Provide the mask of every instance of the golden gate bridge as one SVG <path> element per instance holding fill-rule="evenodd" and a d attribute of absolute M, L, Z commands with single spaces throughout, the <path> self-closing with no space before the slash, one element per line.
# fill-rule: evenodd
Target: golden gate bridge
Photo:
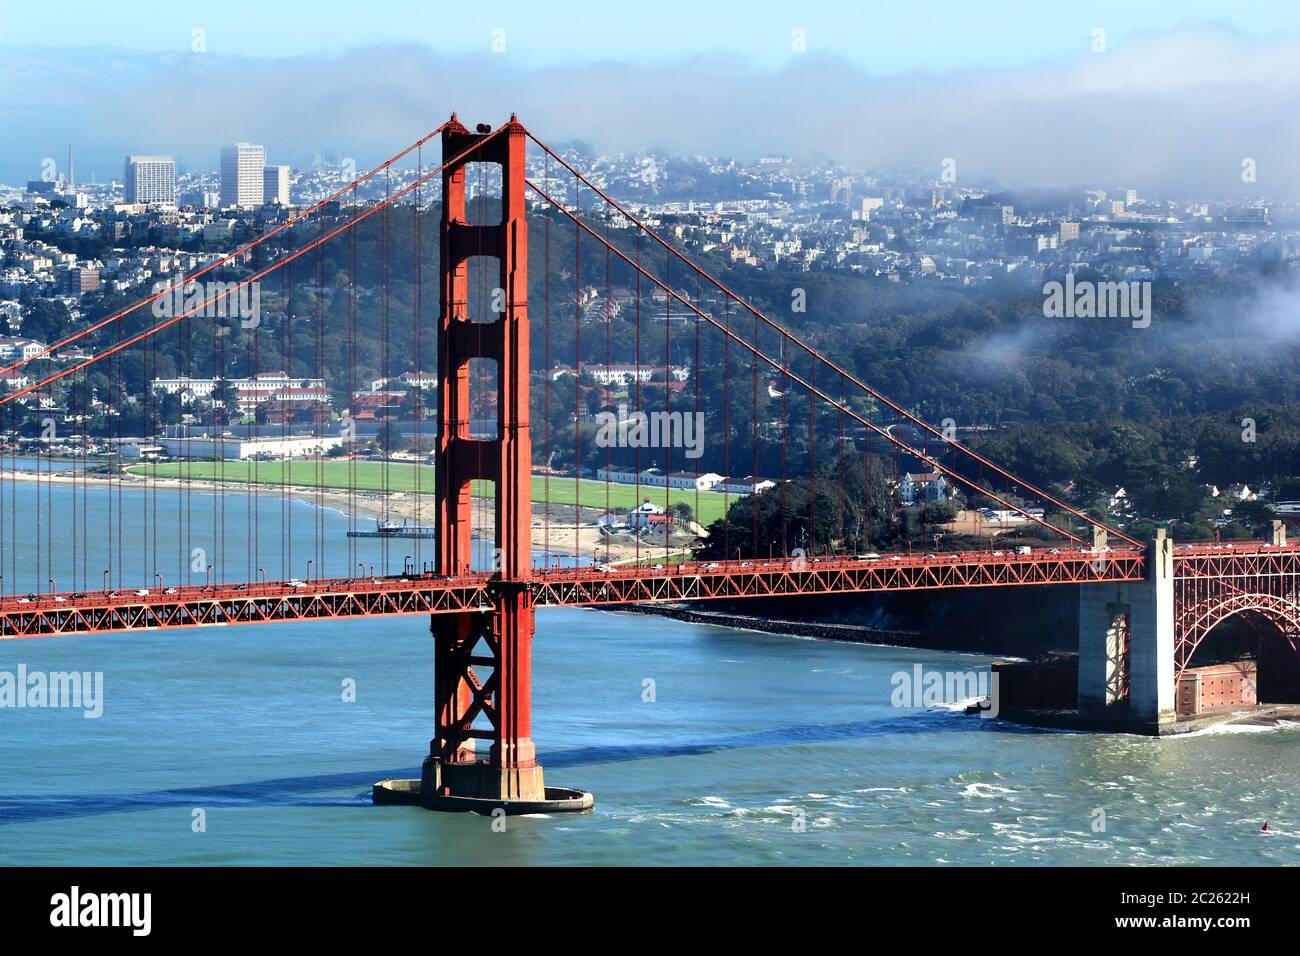
<path fill-rule="evenodd" d="M 1032 585 L 1080 585 L 1078 704 L 1102 725 L 1159 733 L 1175 721 L 1175 697 L 1197 648 L 1217 623 L 1238 614 L 1263 623 L 1298 653 L 1300 556 L 1277 524 L 1269 541 L 1175 546 L 1162 531 L 1154 541 L 1137 541 L 1012 474 L 869 386 L 727 286 L 516 120 L 470 131 L 453 115 L 446 123 L 334 193 L 149 296 L 0 369 L 12 386 L 0 399 L 0 422 L 14 430 L 23 411 L 59 386 L 74 418 L 89 416 L 96 373 L 121 387 L 129 360 L 157 370 L 165 333 L 188 371 L 210 358 L 192 353 L 192 320 L 248 285 L 279 281 L 284 305 L 275 355 L 288 361 L 303 351 L 301 325 L 318 373 L 330 354 L 343 358 L 350 396 L 365 353 L 377 345 L 383 378 L 395 369 L 421 371 L 427 345 L 420 330 L 433 298 L 424 292 L 420 207 L 434 185 L 441 209 L 434 342 L 437 394 L 431 494 L 413 467 L 417 524 L 423 496 L 432 496 L 433 559 L 405 556 L 401 574 L 376 573 L 349 547 L 346 568 L 331 572 L 324 522 L 316 517 L 306 575 L 296 577 L 286 509 L 277 534 L 262 528 L 257 506 L 229 522 L 220 495 L 267 496 L 255 483 L 226 486 L 223 467 L 212 475 L 211 525 L 193 519 L 191 481 L 171 486 L 110 471 L 104 521 L 91 521 L 88 477 L 73 475 L 71 509 L 4 514 L 18 474 L 6 474 L 0 493 L 0 639 L 398 615 L 429 615 L 434 642 L 434 734 L 421 779 L 377 785 L 375 799 L 453 809 L 561 810 L 590 808 L 592 795 L 545 785 L 531 730 L 531 656 L 536 608 Z M 749 529 L 721 521 L 723 559 L 673 561 L 668 538 L 631 563 L 595 562 L 578 547 L 567 566 L 537 565 L 537 536 L 549 556 L 556 504 L 574 513 L 575 543 L 585 502 L 602 499 L 582 475 L 582 389 L 574 390 L 572 496 L 553 472 L 552 336 L 571 297 L 575 372 L 583 367 L 582 269 L 610 287 L 616 271 L 633 290 L 634 355 L 618 359 L 672 369 L 674 350 L 693 359 L 694 390 L 663 388 L 663 401 L 700 413 L 704 368 L 722 374 L 723 471 L 731 470 L 734 445 L 749 444 L 751 476 L 758 476 L 760 440 L 779 446 L 780 475 L 761 494 L 776 500 L 779 542 L 760 536 L 756 504 Z M 918 461 L 968 493 L 1036 526 L 1037 547 L 850 553 L 846 514 L 862 504 L 844 484 L 848 456 L 871 454 L 849 432 Z M 381 341 L 368 343 L 356 330 L 358 232 L 378 224 Z M 409 301 L 392 302 L 387 289 L 395 238 L 387 216 L 402 203 L 411 205 Z M 177 314 L 151 315 L 146 307 L 205 276 L 236 267 L 249 273 Z M 346 331 L 327 332 L 323 248 L 346 259 Z M 534 347 L 529 307 L 530 254 L 541 261 L 542 348 Z M 484 169 L 499 171 L 499 220 L 482 222 Z M 804 513 L 789 492 L 795 440 L 806 450 Z M 210 336 L 213 379 L 228 375 L 228 335 Z M 126 528 L 122 489 L 145 496 L 143 526 Z M 264 332 L 254 324 L 242 354 L 256 375 Z M 672 448 L 657 449 L 665 504 L 671 503 Z M 295 306 L 295 268 L 316 290 L 304 316 Z M 552 263 L 553 237 L 568 229 L 573 261 Z M 243 545 L 245 578 L 230 580 L 226 556 Z M 343 492 L 352 504 L 366 490 L 351 463 Z M 158 510 L 169 506 L 176 497 L 175 553 Z M 146 388 L 144 421 L 161 427 L 159 405 Z M 532 390 L 532 359 L 541 351 L 541 401 Z M 410 181 L 394 189 L 393 172 L 414 157 Z M 832 461 L 817 460 L 818 432 L 833 443 Z M 59 591 L 53 569 L 71 564 L 71 587 Z M 187 560 L 201 538 L 211 550 L 195 569 Z M 383 183 L 384 197 L 363 203 L 358 190 Z M 475 559 L 480 532 L 492 544 L 490 562 Z M 442 160 L 426 168 L 423 152 L 437 138 Z M 35 569 L 16 552 L 19 539 L 35 549 Z M 22 571 L 49 585 L 22 593 Z M 280 580 L 267 573 L 263 552 L 280 560 Z M 607 449 L 603 511 L 613 501 Z M 472 428 L 491 404 L 494 429 Z M 542 242 L 530 236 L 529 216 L 542 219 Z M 539 158 L 542 175 L 529 175 L 528 150 Z M 760 420 L 760 400 L 772 403 L 774 420 Z M 107 556 L 108 568 L 90 567 L 93 550 Z M 129 316 L 159 318 L 131 331 Z M 606 357 L 616 358 L 606 322 Z M 545 462 L 537 493 L 535 463 Z"/>

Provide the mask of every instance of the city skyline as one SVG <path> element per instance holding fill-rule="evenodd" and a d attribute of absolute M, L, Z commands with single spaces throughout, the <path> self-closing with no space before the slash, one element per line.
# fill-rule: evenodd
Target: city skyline
<path fill-rule="evenodd" d="M 838 29 L 814 11 L 795 17 L 768 7 L 733 31 L 714 29 L 708 16 L 676 43 L 661 43 L 635 19 L 617 41 L 585 42 L 580 29 L 546 58 L 532 49 L 559 28 L 519 9 L 467 18 L 435 45 L 417 29 L 399 38 L 362 27 L 330 45 L 329 13 L 302 22 L 278 52 L 215 25 L 189 25 L 185 15 L 170 11 L 145 33 L 149 51 L 129 54 L 117 47 L 118 31 L 86 29 L 103 19 L 88 14 L 76 30 L 45 41 L 19 20 L 0 68 L 0 86 L 15 92 L 1 114 L 17 132 L 0 165 L 0 182 L 20 183 L 74 139 L 83 170 L 104 173 L 129 153 L 174 155 L 180 169 L 204 165 L 221 143 L 241 139 L 265 144 L 269 154 L 302 169 L 316 152 L 339 150 L 362 167 L 380 158 L 386 129 L 426 132 L 454 109 L 469 120 L 499 123 L 513 111 L 557 141 L 584 137 L 603 150 L 648 150 L 750 157 L 777 150 L 800 157 L 933 168 L 951 158 L 962 181 L 984 178 L 1022 186 L 1128 181 L 1145 191 L 1224 198 L 1294 194 L 1297 186 L 1288 172 L 1297 134 L 1273 119 L 1300 89 L 1300 47 L 1294 15 L 1273 8 L 1199 20 L 1194 6 L 1170 25 L 1105 4 L 1081 18 L 1026 11 L 1013 31 L 1000 20 L 996 39 L 951 7 L 924 31 L 889 32 L 898 15 L 881 12 L 881 23 L 847 14 Z M 1258 178 L 1245 190 L 1238 174 L 1243 159 L 1254 160 Z M 619 105 L 638 102 L 635 118 Z"/>

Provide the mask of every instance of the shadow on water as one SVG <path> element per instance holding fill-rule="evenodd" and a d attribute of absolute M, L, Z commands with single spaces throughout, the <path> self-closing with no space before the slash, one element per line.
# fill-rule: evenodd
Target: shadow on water
<path fill-rule="evenodd" d="M 243 783 L 121 794 L 72 794 L 0 795 L 0 825 L 197 805 L 235 807 L 344 807 L 371 806 L 369 787 L 380 779 L 419 777 L 418 767 L 290 777 Z M 744 748 L 816 744 L 865 738 L 939 732 L 994 732 L 1024 734 L 1058 733 L 999 721 L 967 717 L 958 712 L 926 712 L 906 718 L 877 719 L 826 725 L 793 725 L 721 736 L 708 740 L 587 747 L 548 751 L 543 761 L 548 770 L 658 758 L 698 756 Z M 313 797 L 309 794 L 365 787 L 364 792 L 349 796 Z"/>

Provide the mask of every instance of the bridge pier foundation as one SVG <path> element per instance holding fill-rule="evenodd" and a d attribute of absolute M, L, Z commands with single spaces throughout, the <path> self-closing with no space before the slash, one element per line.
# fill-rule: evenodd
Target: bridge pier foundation
<path fill-rule="evenodd" d="M 595 799 L 584 791 L 546 786 L 531 736 L 531 650 L 535 609 L 527 585 L 499 583 L 492 611 L 432 616 L 431 630 L 435 645 L 435 708 L 438 726 L 418 780 L 382 781 L 372 789 L 376 804 L 416 804 L 429 809 L 513 814 L 585 811 L 592 808 Z M 477 749 L 479 740 L 489 742 L 486 755 Z"/>
<path fill-rule="evenodd" d="M 1162 529 L 1148 548 L 1148 580 L 1137 582 L 1117 582 L 1080 585 L 1078 620 L 1078 703 L 1080 716 L 1097 729 L 1119 730 L 1156 735 L 1172 731 L 1175 720 L 1175 656 L 1173 542 Z"/>

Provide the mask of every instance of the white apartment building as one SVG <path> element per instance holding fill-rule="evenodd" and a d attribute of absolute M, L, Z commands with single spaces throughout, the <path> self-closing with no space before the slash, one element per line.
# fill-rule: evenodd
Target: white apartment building
<path fill-rule="evenodd" d="M 317 401 L 328 402 L 329 396 L 324 379 L 288 375 L 282 371 L 260 373 L 250 378 L 238 378 L 228 380 L 237 393 L 240 411 L 249 411 L 268 400 L 291 402 Z M 180 395 L 183 405 L 198 399 L 209 399 L 217 388 L 218 380 L 211 378 L 182 377 L 153 379 L 151 389 L 155 394 Z"/>
<path fill-rule="evenodd" d="M 933 502 L 942 500 L 947 497 L 948 485 L 943 475 L 937 471 L 925 473 L 907 473 L 903 475 L 900 485 L 900 495 L 903 502 L 909 505 L 915 504 L 919 501 Z"/>
<path fill-rule="evenodd" d="M 0 372 L 0 385 L 6 386 L 11 390 L 16 390 L 28 387 L 31 383 L 31 378 L 19 370 L 15 369 L 11 369 L 10 371 Z"/>
<path fill-rule="evenodd" d="M 594 381 L 603 386 L 615 385 L 624 386 L 638 382 L 649 383 L 657 376 L 664 377 L 665 368 L 647 365 L 621 364 L 599 365 L 595 364 L 583 364 L 580 370 L 582 374 L 591 376 Z M 689 380 L 691 368 L 683 366 L 673 366 L 668 373 L 675 382 L 683 382 Z"/>
<path fill-rule="evenodd" d="M 28 360 L 46 350 L 46 345 L 38 341 L 26 338 L 11 336 L 0 336 L 0 360 L 6 360 L 19 359 Z"/>
<path fill-rule="evenodd" d="M 175 164 L 171 156 L 130 155 L 126 157 L 124 167 L 125 202 L 131 204 L 151 204 L 175 207 L 177 194 Z"/>
<path fill-rule="evenodd" d="M 161 439 L 158 446 L 166 457 L 199 460 L 243 460 L 255 458 L 277 459 L 326 454 L 329 450 L 342 444 L 342 437 L 335 436 L 239 437 L 227 435 Z"/>
<path fill-rule="evenodd" d="M 263 146 L 242 142 L 221 147 L 221 179 L 220 200 L 223 207 L 251 207 L 263 205 L 264 197 L 265 150 Z"/>
<path fill-rule="evenodd" d="M 437 389 L 437 373 L 425 372 L 408 372 L 400 373 L 400 376 L 372 380 L 370 384 L 370 392 L 375 393 L 409 388 L 428 389 Z"/>

